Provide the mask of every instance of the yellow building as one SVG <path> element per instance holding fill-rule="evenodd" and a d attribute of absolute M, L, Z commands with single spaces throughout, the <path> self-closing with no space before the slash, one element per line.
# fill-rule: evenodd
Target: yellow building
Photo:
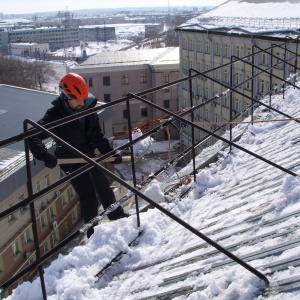
<path fill-rule="evenodd" d="M 283 80 L 292 81 L 299 65 L 296 58 L 298 50 L 299 19 L 294 15 L 300 8 L 300 1 L 280 2 L 272 3 L 257 1 L 241 1 L 231 0 L 205 14 L 199 16 L 176 28 L 180 42 L 180 77 L 189 77 L 189 70 L 193 69 L 204 74 L 193 79 L 191 89 L 188 81 L 183 82 L 179 91 L 179 108 L 187 108 L 191 106 L 190 92 L 192 92 L 192 101 L 194 106 L 210 99 L 215 98 L 210 103 L 195 111 L 195 121 L 205 128 L 211 131 L 230 120 L 230 102 L 232 107 L 232 117 L 240 113 L 236 121 L 240 121 L 250 114 L 251 98 L 258 100 L 266 95 L 280 92 Z M 181 133 L 181 140 L 185 147 L 191 146 L 191 127 L 185 127 Z M 201 131 L 195 131 L 195 139 L 199 140 L 207 134 Z M 216 142 L 216 138 L 212 138 L 204 143 L 204 147 Z M 237 91 L 228 94 L 228 87 Z M 201 152 L 201 147 L 196 151 Z M 191 75 L 197 74 L 191 71 Z"/>

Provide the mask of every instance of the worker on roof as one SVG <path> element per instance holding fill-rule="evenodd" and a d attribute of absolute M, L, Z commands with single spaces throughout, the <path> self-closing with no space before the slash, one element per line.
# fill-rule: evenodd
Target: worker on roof
<path fill-rule="evenodd" d="M 86 81 L 80 75 L 73 73 L 69 73 L 61 79 L 59 84 L 60 94 L 52 103 L 54 106 L 47 110 L 43 118 L 37 123 L 43 125 L 63 118 L 96 106 L 97 100 L 93 95 L 88 92 L 88 87 Z M 68 123 L 59 126 L 51 130 L 53 133 L 66 142 L 89 157 L 95 157 L 95 150 L 98 149 L 103 155 L 113 150 L 107 138 L 105 138 L 99 124 L 97 112 L 89 115 Z M 71 180 L 72 185 L 79 196 L 81 209 L 85 224 L 90 221 L 98 215 L 99 197 L 104 209 L 116 202 L 115 196 L 108 179 L 102 171 L 96 168 L 93 168 L 88 171 L 76 177 Z M 29 139 L 29 148 L 35 158 L 44 162 L 46 167 L 53 168 L 57 165 L 57 158 L 77 158 L 76 154 L 61 145 L 56 145 L 55 155 L 48 153 L 46 147 L 41 141 L 49 137 L 42 133 Z M 124 212 L 123 207 L 119 206 L 107 215 L 109 219 L 114 220 L 129 216 Z M 63 164 L 59 166 L 66 173 L 71 173 L 84 165 L 80 164 Z M 114 164 L 118 164 L 122 162 L 122 157 L 118 154 L 114 154 Z M 88 239 L 94 232 L 93 226 L 86 231 Z"/>

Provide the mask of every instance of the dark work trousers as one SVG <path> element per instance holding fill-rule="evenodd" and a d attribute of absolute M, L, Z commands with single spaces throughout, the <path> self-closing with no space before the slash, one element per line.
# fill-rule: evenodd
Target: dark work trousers
<path fill-rule="evenodd" d="M 80 204 L 83 218 L 85 223 L 89 222 L 92 219 L 98 215 L 98 207 L 101 203 L 104 209 L 108 208 L 112 204 L 116 202 L 115 196 L 113 190 L 111 189 L 109 181 L 105 174 L 102 171 L 95 168 L 92 169 L 78 176 L 71 180 L 71 183 L 74 188 L 80 199 Z M 79 168 L 83 166 L 83 164 L 71 164 L 67 165 L 61 165 L 62 170 L 66 173 L 71 173 Z M 117 219 L 114 216 L 118 214 L 123 213 L 123 209 L 119 206 L 114 212 L 108 215 L 109 219 Z M 93 228 L 90 228 L 87 233 L 88 237 L 93 233 Z"/>

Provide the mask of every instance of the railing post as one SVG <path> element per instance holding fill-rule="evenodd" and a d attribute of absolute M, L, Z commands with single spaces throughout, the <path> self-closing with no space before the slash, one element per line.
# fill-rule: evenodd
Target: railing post
<path fill-rule="evenodd" d="M 273 76 L 273 53 L 274 47 L 271 48 L 271 52 L 270 55 L 271 53 L 270 62 L 271 67 L 270 74 L 270 90 L 268 91 L 269 95 L 269 106 L 271 106 L 272 100 L 272 92 Z"/>
<path fill-rule="evenodd" d="M 287 45 L 285 45 L 284 57 L 283 68 L 283 77 L 285 80 L 286 76 L 286 61 L 287 49 Z M 285 83 L 283 83 L 283 100 L 285 97 Z"/>
<path fill-rule="evenodd" d="M 29 206 L 30 206 L 30 210 L 32 225 L 33 235 L 36 254 L 36 260 L 39 261 L 41 256 L 40 254 L 39 241 L 37 230 L 36 218 L 35 213 L 34 202 L 31 202 Z M 26 164 L 27 180 L 27 184 L 28 196 L 33 196 L 32 179 L 30 163 L 29 142 L 29 140 L 25 139 L 24 142 L 25 152 Z M 43 297 L 44 300 L 47 300 L 46 288 L 45 286 L 43 266 L 39 266 L 38 269 L 41 285 Z M 27 124 L 24 120 L 23 126 L 24 132 L 28 131 L 28 122 Z"/>
<path fill-rule="evenodd" d="M 193 125 L 191 129 L 192 141 L 192 150 L 193 168 L 194 180 L 196 183 L 196 170 L 195 155 L 196 157 L 195 149 L 194 144 L 195 146 L 195 129 Z M 189 87 L 190 105 L 193 109 L 193 93 L 192 88 L 191 69 L 189 69 L 189 78 L 190 76 L 189 83 Z M 195 123 L 194 122 L 194 110 L 192 110 L 191 115 L 191 122 Z"/>
<path fill-rule="evenodd" d="M 232 120 L 233 112 L 233 91 L 231 90 L 230 96 L 229 107 L 229 119 Z M 231 89 L 233 89 L 233 57 L 231 56 L 230 73 L 230 85 Z M 230 137 L 229 139 L 232 143 L 232 127 L 233 127 L 231 123 L 229 125 Z M 232 151 L 232 145 L 230 145 L 230 151 Z"/>
<path fill-rule="evenodd" d="M 135 163 L 134 160 L 133 150 L 132 141 L 133 143 L 132 134 L 131 113 L 130 110 L 129 98 L 127 95 L 126 105 L 128 116 L 127 114 L 128 120 L 128 133 L 130 145 L 131 153 L 131 163 L 133 179 L 133 182 L 135 189 L 137 184 L 136 179 Z M 140 227 L 140 219 L 139 212 L 138 197 L 136 193 L 135 196 L 136 211 L 137 217 L 137 226 Z"/>

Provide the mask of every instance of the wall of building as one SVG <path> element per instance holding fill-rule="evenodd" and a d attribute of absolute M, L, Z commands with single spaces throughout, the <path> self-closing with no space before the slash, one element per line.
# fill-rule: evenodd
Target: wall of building
<path fill-rule="evenodd" d="M 115 67 L 107 68 L 98 68 L 79 70 L 75 70 L 90 83 L 90 92 L 96 96 L 100 100 L 104 102 L 108 102 L 126 97 L 127 93 L 138 93 L 163 84 L 166 77 L 168 78 L 168 82 L 178 79 L 178 65 L 169 67 L 164 65 L 156 69 L 144 64 L 136 66 L 131 66 L 119 68 Z M 152 107 L 138 100 L 130 100 L 130 106 L 132 127 L 134 128 L 148 121 L 165 116 L 164 112 L 155 111 Z M 170 103 L 169 108 L 173 112 L 178 110 L 178 98 L 177 85 L 166 90 L 155 92 L 142 97 L 163 107 L 168 99 Z M 128 130 L 128 122 L 126 102 L 113 106 L 113 115 L 112 119 L 113 131 L 115 133 Z M 172 129 L 172 137 L 178 137 L 178 131 Z M 157 138 L 161 139 L 166 137 L 160 134 Z M 109 79 L 109 85 L 106 83 Z"/>
<path fill-rule="evenodd" d="M 252 76 L 252 66 L 247 62 L 252 62 L 252 58 L 246 58 L 245 62 L 236 62 L 231 69 L 230 64 L 232 55 L 241 58 L 253 53 L 254 45 L 264 49 L 268 48 L 273 44 L 282 44 L 285 40 L 277 37 L 263 36 L 256 35 L 254 39 L 251 35 L 243 34 L 233 34 L 219 33 L 211 30 L 209 34 L 203 30 L 184 30 L 178 32 L 180 39 L 180 65 L 181 77 L 188 76 L 189 69 L 192 68 L 200 72 L 204 72 L 223 65 L 219 70 L 214 70 L 205 74 L 229 86 L 232 79 L 232 86 L 239 86 L 237 91 L 246 95 L 245 97 L 237 93 L 232 93 L 234 115 L 235 114 L 244 110 L 252 103 L 250 98 L 253 94 L 255 99 L 259 99 L 280 84 L 281 80 L 277 78 L 270 79 L 270 76 L 266 73 L 262 73 L 252 81 L 239 85 Z M 218 122 L 226 122 L 230 120 L 230 113 L 229 109 L 230 93 L 226 96 L 223 96 L 195 112 L 195 118 L 197 122 L 207 122 L 201 126 L 208 130 L 214 130 Z M 192 88 L 194 105 L 200 104 L 204 101 L 212 98 L 228 89 L 200 75 L 198 78 L 193 80 Z M 189 85 L 187 81 L 181 84 L 180 95 L 180 108 L 185 108 L 190 107 L 189 92 Z M 286 78 L 294 69 L 292 59 L 292 66 L 278 62 L 280 64 L 272 70 L 273 74 L 281 78 Z M 260 68 L 265 69 L 269 67 L 271 63 L 270 55 L 260 53 L 254 56 L 254 64 Z M 191 129 L 188 127 L 182 130 L 182 141 L 186 147 L 191 146 Z M 284 48 L 279 47 L 273 50 L 273 54 L 284 59 Z M 197 130 L 196 135 L 196 140 L 203 138 L 207 134 Z M 296 44 L 289 44 L 286 49 L 296 51 Z M 217 140 L 212 138 L 203 145 L 208 146 Z M 241 120 L 251 112 L 246 111 L 243 117 L 239 117 L 237 121 Z M 260 71 L 254 68 L 254 74 L 258 74 Z M 286 58 L 292 57 L 289 53 Z M 272 59 L 274 64 L 276 59 Z"/>
<path fill-rule="evenodd" d="M 42 58 L 49 54 L 49 44 L 47 43 L 43 44 L 33 43 L 10 43 L 8 47 L 8 52 L 10 55 L 23 56 L 27 56 L 39 58 Z"/>

